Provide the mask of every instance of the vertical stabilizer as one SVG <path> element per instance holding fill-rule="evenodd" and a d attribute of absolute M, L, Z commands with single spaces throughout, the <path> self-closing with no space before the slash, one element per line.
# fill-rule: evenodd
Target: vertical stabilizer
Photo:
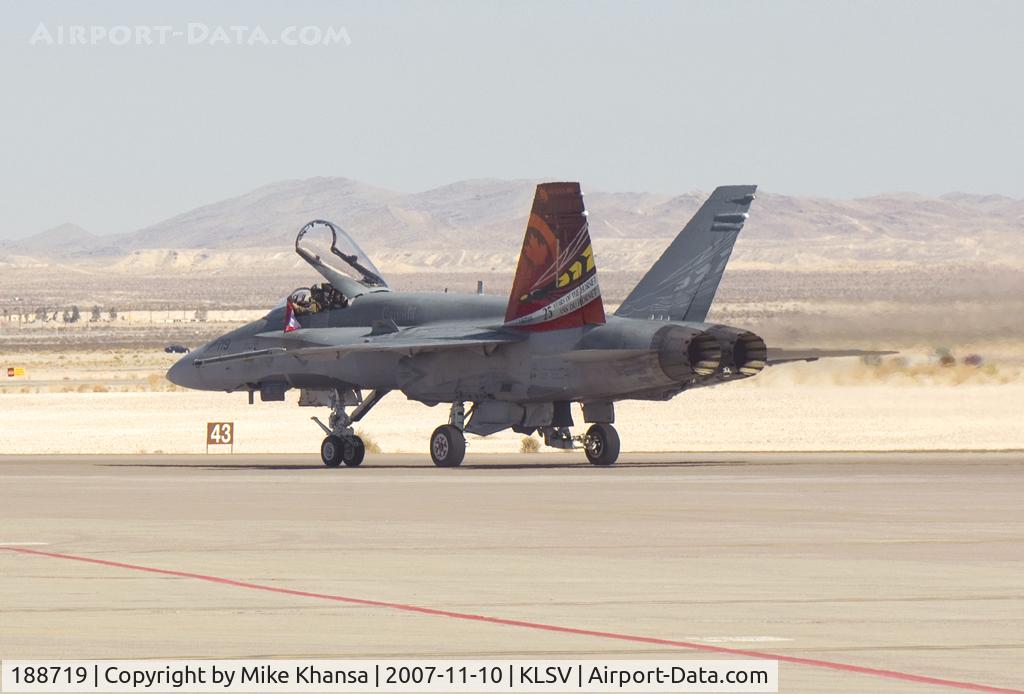
<path fill-rule="evenodd" d="M 605 323 L 605 317 L 582 194 L 578 182 L 539 184 L 537 188 L 506 313 L 506 326 L 538 331 Z"/>
<path fill-rule="evenodd" d="M 616 312 L 618 316 L 701 322 L 705 320 L 731 254 L 735 242 L 748 216 L 748 210 L 755 196 L 756 185 L 718 187 L 623 302 Z"/>

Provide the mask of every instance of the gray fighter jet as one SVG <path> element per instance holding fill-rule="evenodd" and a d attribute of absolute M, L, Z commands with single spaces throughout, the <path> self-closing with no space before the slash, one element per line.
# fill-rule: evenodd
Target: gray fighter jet
<path fill-rule="evenodd" d="M 435 464 L 447 468 L 463 463 L 467 433 L 484 436 L 508 429 L 527 435 L 539 432 L 547 446 L 566 449 L 581 446 L 593 465 L 611 465 L 619 456 L 620 440 L 614 426 L 614 402 L 625 400 L 667 400 L 684 391 L 750 378 L 772 363 L 862 354 L 858 351 L 770 352 L 761 337 L 742 328 L 706 323 L 706 317 L 755 194 L 756 186 L 718 187 L 612 316 L 605 315 L 582 194 L 578 183 L 544 183 L 537 188 L 510 297 L 394 292 L 368 257 L 344 231 L 328 221 L 314 220 L 298 231 L 295 251 L 326 279 L 325 283 L 297 290 L 263 318 L 224 335 L 184 357 L 169 370 L 167 379 L 185 388 L 249 392 L 249 400 L 282 401 L 288 388 L 300 388 L 299 406 L 330 406 L 328 424 L 313 418 L 326 434 L 320 454 L 326 466 L 359 466 L 365 447 L 352 428 L 391 390 L 428 405 L 449 404 L 448 422 L 434 429 L 428 447 Z M 580 403 L 587 431 L 573 436 L 571 403 Z M 317 234 L 325 237 L 319 253 L 311 244 Z"/>

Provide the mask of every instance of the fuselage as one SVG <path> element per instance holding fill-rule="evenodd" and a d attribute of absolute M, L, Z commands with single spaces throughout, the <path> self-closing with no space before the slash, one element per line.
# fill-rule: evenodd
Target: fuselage
<path fill-rule="evenodd" d="M 507 301 L 494 296 L 439 293 L 382 292 L 363 293 L 347 306 L 299 316 L 300 330 L 285 334 L 285 306 L 276 307 L 264 317 L 217 338 L 180 360 L 168 373 L 168 379 L 182 386 L 204 390 L 280 392 L 288 388 L 328 389 L 335 388 L 401 390 L 410 398 L 427 402 L 499 400 L 521 403 L 561 401 L 612 401 L 624 399 L 665 399 L 689 387 L 719 383 L 739 374 L 737 369 L 722 369 L 723 343 L 708 332 L 713 326 L 609 316 L 605 324 L 536 332 L 517 332 L 517 339 L 489 349 L 467 349 L 455 351 L 367 352 L 344 354 L 334 359 L 300 359 L 286 354 L 262 359 L 233 359 L 196 366 L 212 357 L 264 352 L 280 346 L 286 339 L 290 345 L 321 346 L 364 342 L 383 326 L 419 334 L 485 334 L 501 331 Z"/>

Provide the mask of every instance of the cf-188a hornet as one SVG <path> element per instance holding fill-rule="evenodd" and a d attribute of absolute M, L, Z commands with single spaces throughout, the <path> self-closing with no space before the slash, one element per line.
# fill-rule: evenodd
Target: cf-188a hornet
<path fill-rule="evenodd" d="M 432 432 L 428 446 L 434 463 L 442 467 L 460 466 L 465 456 L 467 433 L 485 436 L 508 429 L 528 436 L 538 431 L 547 446 L 563 449 L 582 447 L 591 464 L 612 465 L 620 453 L 620 439 L 614 427 L 614 403 L 625 400 L 667 400 L 690 389 L 730 383 L 755 376 L 769 364 L 864 353 L 858 350 L 825 352 L 769 350 L 761 337 L 746 329 L 705 322 L 715 294 L 755 194 L 756 186 L 719 186 L 612 315 L 605 313 L 580 185 L 567 182 L 538 184 L 509 299 L 479 294 L 393 292 L 382 274 L 348 234 L 330 222 L 318 219 L 303 226 L 296 237 L 295 251 L 324 277 L 325 283 L 297 290 L 262 318 L 226 334 L 185 356 L 168 371 L 167 379 L 185 388 L 213 390 L 258 392 L 263 401 L 282 401 L 288 388 L 300 388 L 299 406 L 330 406 L 328 424 L 313 418 L 326 434 L 320 453 L 325 466 L 358 466 L 364 459 L 365 446 L 353 429 L 385 395 L 396 390 L 425 405 L 450 404 L 447 421 Z M 587 431 L 574 436 L 571 403 L 580 403 Z M 319 234 L 321 241 L 319 254 L 311 240 Z"/>

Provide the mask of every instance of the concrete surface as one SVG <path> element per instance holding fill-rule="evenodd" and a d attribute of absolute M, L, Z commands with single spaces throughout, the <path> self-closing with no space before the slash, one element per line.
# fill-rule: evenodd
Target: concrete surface
<path fill-rule="evenodd" d="M 627 455 L 615 469 L 595 469 L 580 456 L 478 456 L 461 470 L 434 469 L 423 456 L 369 456 L 363 468 L 328 470 L 306 456 L 0 456 L 0 545 L 42 551 L 240 580 L 263 586 L 391 602 L 561 626 L 699 643 L 878 668 L 1011 689 L 1024 687 L 1024 452 L 999 453 L 735 453 Z M 664 645 L 474 621 L 279 593 L 183 577 L 0 549 L 0 658 L 348 657 L 372 656 L 720 658 L 724 656 Z M 783 661 L 780 692 L 936 692 L 956 689 Z"/>

